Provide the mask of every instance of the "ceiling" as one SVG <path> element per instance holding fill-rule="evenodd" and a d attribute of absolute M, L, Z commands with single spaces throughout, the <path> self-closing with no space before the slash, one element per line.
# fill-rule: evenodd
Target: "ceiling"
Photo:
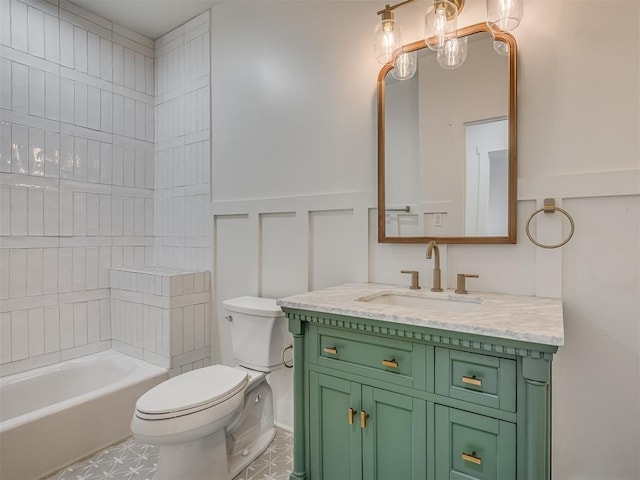
<path fill-rule="evenodd" d="M 154 40 L 176 27 L 182 24 L 222 0 L 71 0 L 71 2 L 89 11 L 113 22 L 117 23 Z"/>

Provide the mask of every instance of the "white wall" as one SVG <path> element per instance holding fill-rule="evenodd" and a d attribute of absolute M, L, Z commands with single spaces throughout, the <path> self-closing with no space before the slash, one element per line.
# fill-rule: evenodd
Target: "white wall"
<path fill-rule="evenodd" d="M 527 0 L 525 18 L 515 34 L 519 48 L 519 192 L 517 245 L 453 245 L 442 248 L 446 282 L 451 287 L 459 271 L 480 273 L 469 288 L 510 293 L 564 297 L 567 344 L 560 349 L 554 367 L 554 477 L 572 479 L 595 478 L 640 478 L 640 278 L 640 140 L 639 61 L 640 3 L 629 1 L 606 2 L 625 8 L 623 16 L 603 15 L 601 1 L 566 2 Z M 281 296 L 348 281 L 408 283 L 400 268 L 419 269 L 424 287 L 430 284 L 432 263 L 424 259 L 424 245 L 377 245 L 375 205 L 376 172 L 375 91 L 378 68 L 371 51 L 376 4 L 364 3 L 269 2 L 229 3 L 214 6 L 212 20 L 212 183 L 216 314 L 221 319 L 220 301 L 235 295 L 258 294 Z M 563 249 L 548 251 L 536 248 L 525 238 L 524 223 L 545 197 L 555 197 L 576 219 L 576 236 Z M 568 228 L 559 215 L 537 219 L 534 233 L 543 241 L 559 241 Z M 397 10 L 408 43 L 419 38 L 423 18 L 416 4 Z M 481 21 L 484 2 L 468 2 L 459 24 L 464 25 Z M 230 362 L 227 325 L 218 320 L 220 357 Z"/>
<path fill-rule="evenodd" d="M 59 2 L 0 0 L 0 340 L 0 376 L 109 348 L 111 335 L 109 316 L 109 267 L 142 265 L 153 261 L 153 227 L 154 56 L 153 41 L 63 1 Z"/>

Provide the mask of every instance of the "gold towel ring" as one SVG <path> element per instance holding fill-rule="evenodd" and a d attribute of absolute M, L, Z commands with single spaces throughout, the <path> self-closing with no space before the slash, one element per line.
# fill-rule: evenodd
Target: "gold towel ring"
<path fill-rule="evenodd" d="M 526 227 L 526 233 L 530 241 L 539 247 L 547 249 L 552 249 L 560 247 L 566 244 L 572 237 L 575 231 L 575 224 L 573 219 L 567 211 L 559 207 L 555 207 L 555 200 L 553 198 L 544 200 L 544 206 L 532 213 L 527 222 Z M 554 245 L 547 245 L 540 243 L 534 239 L 530 232 L 530 224 L 533 218 L 540 212 L 551 213 L 555 212 L 556 210 L 564 214 L 570 222 L 571 228 L 570 233 L 564 241 Z"/>
<path fill-rule="evenodd" d="M 289 364 L 286 362 L 285 357 L 286 350 L 293 349 L 293 345 L 291 344 L 288 345 L 288 346 L 284 348 L 281 354 L 281 359 L 282 365 L 283 365 L 287 368 L 293 368 L 293 363 Z"/>

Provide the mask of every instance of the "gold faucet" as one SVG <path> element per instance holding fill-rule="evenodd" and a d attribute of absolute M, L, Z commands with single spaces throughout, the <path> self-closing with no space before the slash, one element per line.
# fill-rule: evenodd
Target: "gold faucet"
<path fill-rule="evenodd" d="M 406 274 L 411 274 L 411 286 L 408 288 L 412 290 L 417 290 L 422 288 L 419 285 L 419 271 L 401 270 L 401 273 Z"/>
<path fill-rule="evenodd" d="M 426 259 L 431 259 L 435 251 L 434 257 L 433 282 L 433 286 L 430 291 L 438 292 L 442 292 L 443 290 L 441 287 L 441 278 L 440 261 L 439 248 L 435 240 L 432 240 L 428 243 L 426 255 Z"/>

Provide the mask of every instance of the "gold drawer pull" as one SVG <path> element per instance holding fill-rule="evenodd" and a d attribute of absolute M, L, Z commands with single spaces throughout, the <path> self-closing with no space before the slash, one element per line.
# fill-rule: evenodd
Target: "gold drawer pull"
<path fill-rule="evenodd" d="M 462 459 L 465 461 L 480 465 L 482 464 L 482 460 L 480 457 L 476 456 L 476 452 L 474 451 L 470 454 L 468 454 L 463 452 L 462 455 Z"/>
<path fill-rule="evenodd" d="M 337 348 L 335 347 L 324 347 L 323 350 L 326 353 L 336 355 L 338 352 Z"/>
<path fill-rule="evenodd" d="M 354 422 L 354 418 L 356 411 L 355 409 L 351 408 L 349 408 L 348 411 L 348 421 L 349 425 L 352 425 Z"/>
<path fill-rule="evenodd" d="M 398 363 L 395 359 L 389 360 L 382 360 L 382 365 L 386 367 L 394 368 L 398 368 Z"/>
<path fill-rule="evenodd" d="M 369 416 L 365 411 L 361 411 L 360 418 L 360 425 L 362 429 L 366 428 L 366 420 Z"/>
<path fill-rule="evenodd" d="M 475 375 L 471 377 L 465 376 L 462 377 L 462 382 L 468 384 L 476 386 L 482 386 L 482 380 L 477 378 L 476 377 Z"/>

